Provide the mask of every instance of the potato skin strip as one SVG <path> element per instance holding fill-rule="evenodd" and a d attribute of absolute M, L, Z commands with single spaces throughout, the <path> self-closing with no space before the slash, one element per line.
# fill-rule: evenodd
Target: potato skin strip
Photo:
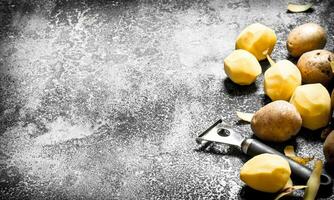
<path fill-rule="evenodd" d="M 274 66 L 276 64 L 275 61 L 273 61 L 269 55 L 266 55 L 267 59 L 271 66 Z"/>
<path fill-rule="evenodd" d="M 307 187 L 304 194 L 304 200 L 314 200 L 316 197 L 320 184 L 320 180 L 322 172 L 323 166 L 323 164 L 321 160 L 316 160 L 312 173 L 308 181 L 307 182 Z"/>
<path fill-rule="evenodd" d="M 330 63 L 333 73 L 334 71 L 334 61 L 331 61 Z"/>
<path fill-rule="evenodd" d="M 294 147 L 290 145 L 289 145 L 284 148 L 284 152 L 285 156 L 289 157 L 293 157 L 296 156 L 294 149 Z"/>
<path fill-rule="evenodd" d="M 309 162 L 315 158 L 313 157 L 300 157 L 295 154 L 294 147 L 290 145 L 289 145 L 284 148 L 284 152 L 285 156 L 286 156 L 295 161 L 299 163 L 300 164 L 305 165 Z"/>
<path fill-rule="evenodd" d="M 299 190 L 307 188 L 307 186 L 301 185 L 294 185 L 296 186 L 292 186 L 285 189 L 279 194 L 278 195 L 274 200 L 279 200 L 279 199 L 292 193 L 297 190 Z"/>
<path fill-rule="evenodd" d="M 237 112 L 239 111 L 236 112 L 238 117 L 242 120 L 250 123 L 252 119 L 254 114 L 252 113 Z"/>

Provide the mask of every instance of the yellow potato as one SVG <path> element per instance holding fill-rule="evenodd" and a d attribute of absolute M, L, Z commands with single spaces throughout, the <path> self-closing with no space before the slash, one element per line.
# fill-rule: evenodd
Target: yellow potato
<path fill-rule="evenodd" d="M 297 87 L 294 92 L 290 100 L 290 102 L 296 107 L 302 118 L 302 126 L 309 129 L 314 130 L 324 127 L 329 123 L 331 108 L 331 99 L 329 94 L 326 88 L 320 83 L 314 84 L 308 84 Z"/>
<path fill-rule="evenodd" d="M 255 57 L 250 53 L 244 50 L 234 50 L 231 54 L 224 59 L 224 68 L 225 72 L 230 79 L 234 82 L 241 85 L 249 85 L 254 82 L 259 74 L 261 74 L 262 70 L 262 69 L 259 63 Z"/>
<path fill-rule="evenodd" d="M 240 171 L 240 179 L 244 182 L 250 187 L 258 191 L 274 193 L 280 191 L 285 186 L 288 181 L 291 174 L 291 170 L 287 160 L 282 157 L 278 155 L 271 154 L 265 153 L 254 157 L 246 162 L 243 166 Z"/>
<path fill-rule="evenodd" d="M 243 49 L 248 51 L 254 55 L 259 61 L 262 60 L 266 59 L 266 54 L 270 55 L 276 43 L 277 39 L 276 35 L 274 31 L 268 27 L 258 23 L 255 23 L 248 26 L 241 32 L 237 38 L 236 43 L 236 49 Z"/>
<path fill-rule="evenodd" d="M 269 96 L 273 101 L 278 100 L 289 100 L 296 87 L 300 86 L 301 84 L 301 74 L 297 67 L 291 62 L 287 60 L 281 60 L 267 70 L 264 75 L 264 88 L 265 94 Z"/>
<path fill-rule="evenodd" d="M 287 41 L 287 48 L 291 56 L 296 57 L 300 56 L 301 55 L 306 52 L 317 49 L 322 49 L 325 45 L 327 40 L 327 36 L 325 31 L 322 27 L 317 24 L 313 23 L 306 23 L 295 28 L 289 33 Z"/>

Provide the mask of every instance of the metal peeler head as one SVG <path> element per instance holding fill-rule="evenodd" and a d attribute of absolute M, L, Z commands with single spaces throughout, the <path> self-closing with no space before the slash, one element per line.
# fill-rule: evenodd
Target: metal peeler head
<path fill-rule="evenodd" d="M 244 139 L 241 135 L 236 132 L 231 126 L 223 123 L 222 119 L 220 119 L 216 122 L 206 130 L 197 137 L 196 140 L 197 143 L 207 147 L 208 146 L 212 143 L 220 143 L 232 145 L 236 146 L 241 147 L 241 144 Z"/>

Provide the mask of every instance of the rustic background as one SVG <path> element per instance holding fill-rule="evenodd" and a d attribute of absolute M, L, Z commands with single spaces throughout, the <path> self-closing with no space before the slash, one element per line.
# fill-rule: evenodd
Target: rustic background
<path fill-rule="evenodd" d="M 295 14 L 286 12 L 287 1 L 234 0 L 174 1 L 159 0 L 155 1 L 60 0 L 0 1 L 0 189 L 1 199 L 254 199 L 255 194 L 258 200 L 262 194 L 247 188 L 239 179 L 239 168 L 248 159 L 236 149 L 222 145 L 216 146 L 206 152 L 196 151 L 195 137 L 220 117 L 227 123 L 234 124 L 246 138 L 252 135 L 249 125 L 238 122 L 235 110 L 253 112 L 269 101 L 263 94 L 262 75 L 252 86 L 242 87 L 233 84 L 223 72 L 223 60 L 234 48 L 235 38 L 241 30 L 251 23 L 259 22 L 274 29 L 279 38 L 272 56 L 275 60 L 288 58 L 285 42 L 288 33 L 293 27 L 308 22 L 320 23 L 328 32 L 328 41 L 326 48 L 333 51 L 334 45 L 333 31 L 334 15 L 334 1 L 316 1 L 311 12 Z M 299 155 L 313 155 L 323 159 L 321 142 L 318 134 L 303 130 L 296 139 L 288 142 L 295 145 Z M 263 69 L 268 67 L 268 62 L 261 62 Z M 296 193 L 298 200 L 303 193 Z M 285 145 L 275 146 L 281 148 Z"/>

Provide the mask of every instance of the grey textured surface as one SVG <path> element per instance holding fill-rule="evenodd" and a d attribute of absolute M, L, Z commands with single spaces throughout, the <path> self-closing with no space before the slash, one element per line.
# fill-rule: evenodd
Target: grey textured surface
<path fill-rule="evenodd" d="M 279 39 L 272 56 L 275 60 L 288 58 L 285 43 L 288 32 L 297 25 L 307 22 L 320 23 L 328 32 L 328 42 L 326 48 L 333 51 L 333 25 L 334 19 L 333 2 L 327 1 L 316 2 L 312 12 L 294 14 L 286 12 L 287 1 L 225 1 L 221 0 L 203 1 L 65 1 L 57 0 L 12 1 L 0 3 L 0 165 L 0 192 L 2 199 L 247 199 L 260 199 L 261 194 L 248 189 L 239 179 L 239 167 L 248 159 L 236 149 L 221 145 L 215 147 L 209 153 L 195 151 L 196 147 L 195 139 L 198 134 L 220 117 L 237 127 L 247 137 L 252 135 L 249 125 L 238 123 L 235 110 L 254 112 L 267 102 L 262 89 L 262 75 L 254 85 L 246 87 L 236 86 L 227 79 L 223 69 L 223 59 L 233 50 L 236 36 L 248 24 L 260 22 L 274 29 Z M 303 130 L 295 140 L 290 141 L 301 155 L 313 155 L 323 159 L 321 142 L 318 135 Z M 267 68 L 268 63 L 262 62 L 263 69 Z"/>

